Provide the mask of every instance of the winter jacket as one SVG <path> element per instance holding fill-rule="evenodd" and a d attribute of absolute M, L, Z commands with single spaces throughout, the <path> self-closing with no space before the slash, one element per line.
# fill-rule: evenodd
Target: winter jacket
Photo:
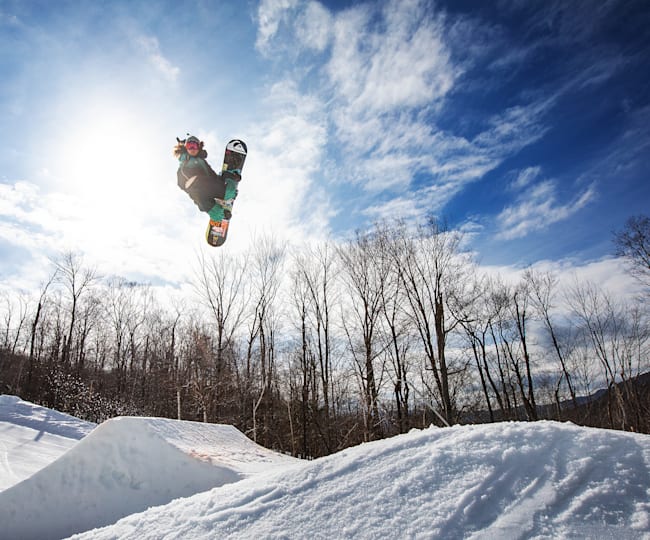
<path fill-rule="evenodd" d="M 231 217 L 232 204 L 238 193 L 238 181 L 230 177 L 225 178 L 214 171 L 205 159 L 207 153 L 203 150 L 195 157 L 190 156 L 184 149 L 178 151 L 179 167 L 177 173 L 177 185 L 188 194 L 201 211 L 207 212 L 212 220 L 220 222 Z"/>
<path fill-rule="evenodd" d="M 187 152 L 183 152 L 179 157 L 179 167 L 177 173 L 177 180 L 178 186 L 186 192 L 201 211 L 209 212 L 215 204 L 215 199 L 224 199 L 226 192 L 226 184 L 222 177 L 214 171 L 203 157 L 192 157 Z"/>

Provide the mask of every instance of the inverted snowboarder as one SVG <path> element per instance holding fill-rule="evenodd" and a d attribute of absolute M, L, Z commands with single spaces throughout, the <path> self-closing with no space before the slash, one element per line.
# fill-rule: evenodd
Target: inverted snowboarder
<path fill-rule="evenodd" d="M 207 152 L 204 148 L 204 143 L 191 134 L 185 140 L 177 139 L 177 144 L 174 148 L 174 155 L 179 161 L 179 167 L 177 173 L 178 186 L 187 193 L 200 210 L 207 213 L 210 218 L 206 234 L 206 241 L 213 246 L 221 246 L 226 240 L 234 201 L 237 197 L 242 168 L 247 154 L 247 147 L 243 141 L 236 139 L 229 141 L 225 151 L 221 174 L 217 174 L 206 161 Z"/>

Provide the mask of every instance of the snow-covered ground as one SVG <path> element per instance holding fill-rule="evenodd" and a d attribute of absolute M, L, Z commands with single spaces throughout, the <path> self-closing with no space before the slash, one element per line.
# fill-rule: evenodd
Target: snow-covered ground
<path fill-rule="evenodd" d="M 23 401 L 14 396 L 0 395 L 0 492 L 30 476 L 62 455 L 97 426 L 92 423 L 83 421 L 69 415 Z"/>
<path fill-rule="evenodd" d="M 232 427 L 146 418 L 118 418 L 102 424 L 76 444 L 49 465 L 0 493 L 0 538 L 58 538 L 96 526 L 109 525 L 74 536 L 83 539 L 202 538 L 585 538 L 650 539 L 650 436 L 586 428 L 554 422 L 510 423 L 420 430 L 386 440 L 365 444 L 313 461 L 300 461 L 260 448 Z M 28 462 L 13 437 L 18 431 L 4 425 L 25 426 L 31 419 L 1 413 L 0 435 L 8 464 Z M 9 397 L 1 398 L 0 409 L 20 405 L 28 416 L 30 409 L 42 418 L 43 410 Z M 51 412 L 47 433 L 56 434 L 58 413 Z M 27 447 L 32 452 L 40 442 L 33 440 Z"/>
<path fill-rule="evenodd" d="M 81 440 L 77 441 L 53 461 L 24 480 L 0 493 L 0 539 L 31 539 L 62 538 L 74 533 L 113 523 L 124 516 L 242 479 L 299 460 L 272 452 L 253 443 L 234 427 L 156 418 L 119 417 L 102 423 Z M 14 397 L 3 396 L 0 407 L 7 405 L 13 409 L 13 417 L 18 425 L 30 424 L 31 416 L 20 417 L 19 411 L 46 419 L 44 430 L 54 433 L 60 428 L 63 435 L 71 433 L 70 420 L 57 413 L 20 401 Z M 6 460 L 20 462 L 20 447 L 8 436 L 7 446 L 13 448 L 14 456 L 8 456 Z"/>

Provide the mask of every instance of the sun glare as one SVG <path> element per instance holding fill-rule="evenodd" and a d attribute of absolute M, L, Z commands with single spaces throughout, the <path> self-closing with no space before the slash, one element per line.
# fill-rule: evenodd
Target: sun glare
<path fill-rule="evenodd" d="M 84 250 L 94 250 L 102 254 L 116 252 L 125 247 L 136 247 L 139 257 L 147 250 L 143 243 L 169 214 L 170 200 L 164 198 L 174 185 L 175 173 L 170 143 L 163 148 L 162 134 L 156 132 L 160 123 L 156 118 L 149 118 L 151 107 L 140 107 L 132 100 L 121 100 L 115 95 L 97 94 L 76 100 L 77 95 L 67 95 L 65 102 L 58 104 L 60 118 L 56 131 L 49 136 L 50 146 L 44 148 L 43 158 L 47 165 L 47 174 L 42 177 L 50 194 L 40 210 L 46 221 L 56 228 L 58 241 L 69 247 L 84 246 Z"/>
<path fill-rule="evenodd" d="M 125 106 L 117 106 L 113 103 L 93 103 L 77 109 L 75 117 L 69 123 L 70 128 L 57 142 L 56 176 L 60 189 L 79 203 L 85 209 L 94 214 L 129 217 L 126 212 L 142 203 L 141 196 L 151 189 L 152 175 L 151 159 L 155 154 L 150 135 L 146 128 L 147 122 L 137 112 Z"/>

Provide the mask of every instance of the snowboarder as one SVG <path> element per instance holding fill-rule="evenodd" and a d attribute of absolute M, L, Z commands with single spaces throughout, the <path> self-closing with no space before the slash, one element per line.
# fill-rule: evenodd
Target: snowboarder
<path fill-rule="evenodd" d="M 241 178 L 240 174 L 233 174 L 227 171 L 220 175 L 215 172 L 206 160 L 207 152 L 204 148 L 204 143 L 195 136 L 189 135 L 184 141 L 177 138 L 178 144 L 174 147 L 173 154 L 180 161 L 177 173 L 177 182 L 179 187 L 188 194 L 201 211 L 208 213 L 210 220 L 206 236 L 209 243 L 215 246 L 219 236 L 224 242 L 232 210 L 232 205 L 238 193 L 238 183 Z"/>

